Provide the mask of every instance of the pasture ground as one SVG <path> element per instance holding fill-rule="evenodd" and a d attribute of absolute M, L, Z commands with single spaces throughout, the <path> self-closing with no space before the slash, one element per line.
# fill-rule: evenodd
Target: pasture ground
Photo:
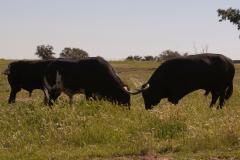
<path fill-rule="evenodd" d="M 61 96 L 56 104 L 50 109 L 42 104 L 43 96 L 41 91 L 34 91 L 32 97 L 28 97 L 27 91 L 21 91 L 17 96 L 17 103 L 8 105 L 7 101 L 10 90 L 6 77 L 0 74 L 0 159 L 49 159 L 53 160 L 80 159 L 163 159 L 208 159 L 212 160 L 229 159 L 240 159 L 240 66 L 236 65 L 236 73 L 234 81 L 234 91 L 233 95 L 223 108 L 219 110 L 215 108 L 210 109 L 209 106 L 211 96 L 205 97 L 204 92 L 200 90 L 190 94 L 182 99 L 179 104 L 175 106 L 164 100 L 151 111 L 145 111 L 143 104 L 143 100 L 140 95 L 132 96 L 132 105 L 130 110 L 124 107 L 112 105 L 111 103 L 103 101 L 87 102 L 81 94 L 74 97 L 74 105 L 70 107 L 66 96 Z M 115 61 L 111 63 L 122 79 L 127 84 L 132 88 L 136 88 L 146 81 L 158 65 L 160 64 L 156 62 L 117 62 Z M 4 70 L 9 62 L 5 60 L 0 60 L 0 73 Z"/>

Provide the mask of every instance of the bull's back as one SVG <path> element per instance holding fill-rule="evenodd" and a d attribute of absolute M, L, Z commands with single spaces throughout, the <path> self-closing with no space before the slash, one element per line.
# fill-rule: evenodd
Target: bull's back
<path fill-rule="evenodd" d="M 151 78 L 150 81 L 158 81 L 158 83 L 162 83 L 163 86 L 170 85 L 171 87 L 175 87 L 177 90 L 177 87 L 182 88 L 191 88 L 195 89 L 200 88 L 198 89 L 203 88 L 207 86 L 214 85 L 214 83 L 218 82 L 226 78 L 228 71 L 226 71 L 229 67 L 228 60 L 225 56 L 212 54 L 205 54 L 201 55 L 197 55 L 180 58 L 176 58 L 165 62 L 158 68 Z"/>
<path fill-rule="evenodd" d="M 15 86 L 20 87 L 27 90 L 38 89 L 42 89 L 43 81 L 44 69 L 45 71 L 46 67 L 50 62 L 51 61 L 18 61 L 10 64 L 10 73 L 8 76 L 9 84 Z"/>
<path fill-rule="evenodd" d="M 113 69 L 108 62 L 107 62 L 101 58 L 97 57 L 98 58 L 89 58 L 81 60 L 60 60 L 52 63 L 47 67 L 48 76 L 52 76 L 51 80 L 51 84 L 54 84 L 55 80 L 54 77 L 56 77 L 56 72 L 60 72 L 62 76 L 64 83 L 65 86 L 72 89 L 77 88 L 84 88 L 87 86 L 88 88 L 97 89 L 111 86 L 111 87 L 119 85 L 123 85 L 122 81 L 116 75 Z"/>

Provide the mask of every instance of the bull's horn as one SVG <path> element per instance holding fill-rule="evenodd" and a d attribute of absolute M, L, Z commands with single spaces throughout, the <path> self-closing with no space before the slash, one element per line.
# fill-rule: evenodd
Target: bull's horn
<path fill-rule="evenodd" d="M 128 94 L 133 94 L 134 95 L 140 93 L 142 91 L 135 91 L 137 92 L 129 91 L 127 86 L 124 86 L 123 88 L 125 92 L 130 93 Z"/>
<path fill-rule="evenodd" d="M 147 90 L 150 86 L 150 85 L 151 84 L 147 83 L 144 88 L 141 89 L 141 91 L 143 91 Z"/>
<path fill-rule="evenodd" d="M 150 86 L 149 84 L 146 84 L 144 88 L 140 89 L 139 88 L 136 92 L 128 91 L 128 90 L 126 86 L 124 87 L 125 91 L 129 93 L 130 94 L 135 94 L 133 95 L 138 94 L 148 89 Z"/>

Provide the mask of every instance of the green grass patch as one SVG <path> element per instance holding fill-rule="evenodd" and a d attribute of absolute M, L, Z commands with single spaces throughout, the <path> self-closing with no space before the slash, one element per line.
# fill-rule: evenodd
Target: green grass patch
<path fill-rule="evenodd" d="M 90 102 L 86 101 L 82 95 L 75 96 L 73 107 L 69 106 L 67 97 L 62 95 L 52 109 L 42 104 L 43 96 L 41 91 L 34 91 L 32 97 L 28 97 L 27 92 L 22 91 L 18 94 L 16 103 L 9 105 L 7 102 L 10 90 L 6 77 L 0 74 L 0 159 L 94 159 L 139 159 L 145 156 L 169 157 L 175 159 L 208 159 L 216 157 L 221 159 L 240 158 L 240 103 L 239 99 L 240 95 L 239 88 L 240 90 L 240 66 L 236 65 L 236 75 L 234 81 L 234 93 L 233 95 L 222 110 L 212 109 L 208 107 L 211 97 L 203 97 L 204 91 L 198 91 L 190 94 L 182 99 L 178 105 L 173 105 L 163 99 L 160 104 L 150 111 L 145 110 L 143 104 L 143 100 L 140 95 L 132 96 L 131 103 L 131 111 L 127 107 L 117 106 L 105 101 L 96 101 Z M 147 80 L 155 68 L 160 65 L 156 62 L 120 62 L 111 62 L 120 76 L 131 88 L 135 88 L 139 86 Z M 0 60 L 0 72 L 6 67 L 10 61 Z"/>

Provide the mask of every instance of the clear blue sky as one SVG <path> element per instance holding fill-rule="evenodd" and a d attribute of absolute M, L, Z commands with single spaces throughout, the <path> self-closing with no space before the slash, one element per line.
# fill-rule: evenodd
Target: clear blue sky
<path fill-rule="evenodd" d="M 86 50 L 92 56 L 102 56 L 108 59 L 122 59 L 129 55 L 157 55 L 164 50 L 169 49 L 178 51 L 182 53 L 187 52 L 191 53 L 200 52 L 202 48 L 208 45 L 208 52 L 216 52 L 221 53 L 235 59 L 240 59 L 240 45 L 239 32 L 236 27 L 228 22 L 218 22 L 217 9 L 231 7 L 236 8 L 240 8 L 240 0 L 156 0 L 0 0 L 0 58 L 23 59 L 38 58 L 34 55 L 37 45 L 46 44 L 52 45 L 57 55 L 65 47 L 76 47 Z"/>

